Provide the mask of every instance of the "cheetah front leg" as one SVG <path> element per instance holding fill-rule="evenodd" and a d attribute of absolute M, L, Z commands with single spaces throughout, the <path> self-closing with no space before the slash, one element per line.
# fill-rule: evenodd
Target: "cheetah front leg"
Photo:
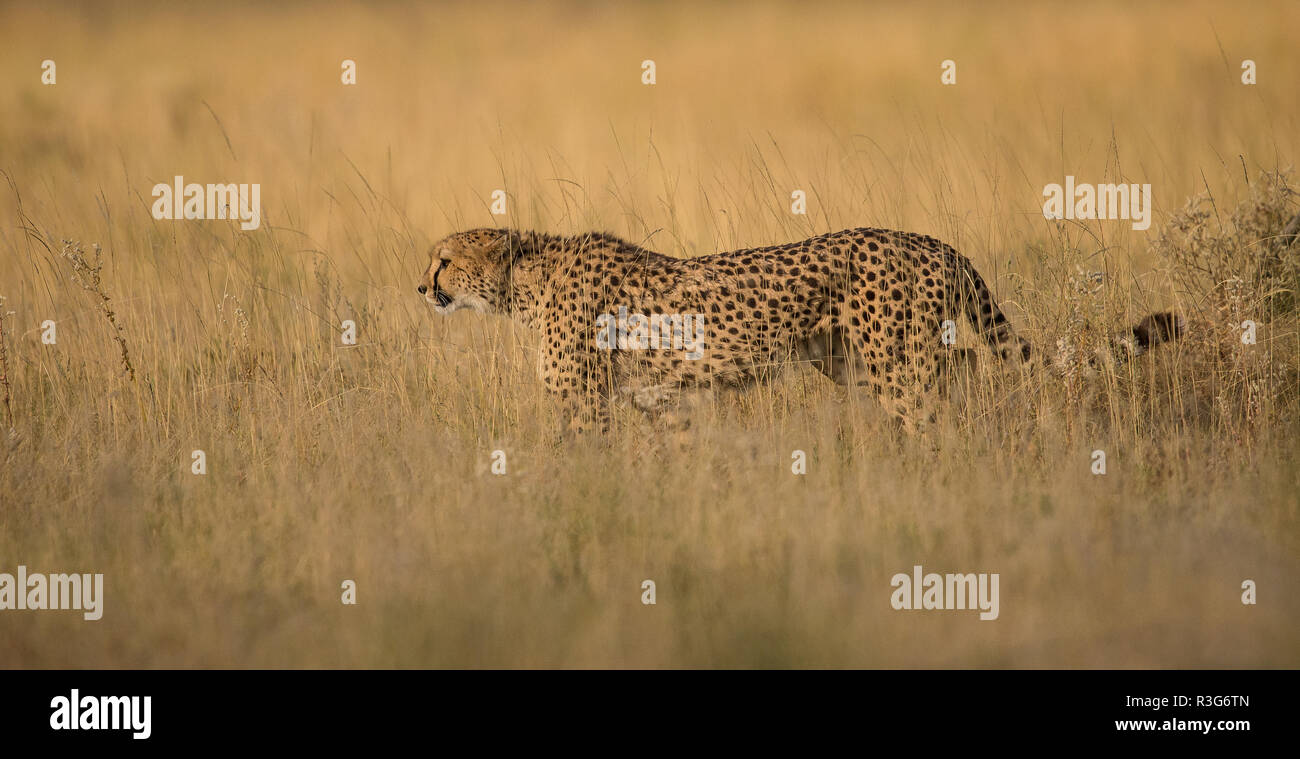
<path fill-rule="evenodd" d="M 595 378 L 607 374 L 609 359 L 578 350 L 573 340 L 555 339 L 542 348 L 539 365 L 539 377 L 549 391 L 559 399 L 562 424 L 567 435 L 582 435 L 592 430 L 605 434 L 609 431 L 611 418 L 607 404 L 608 398 L 601 392 Z"/>
<path fill-rule="evenodd" d="M 662 460 L 669 460 L 691 450 L 693 446 L 698 444 L 698 432 L 704 427 L 698 421 L 711 404 L 715 394 L 710 387 L 684 386 L 679 383 L 656 383 L 623 388 L 634 407 L 644 413 L 650 423 L 652 432 L 642 450 Z"/>
<path fill-rule="evenodd" d="M 620 393 L 628 399 L 634 407 L 651 417 L 658 416 L 676 405 L 680 397 L 680 391 L 676 384 L 670 383 L 660 383 L 650 384 L 630 383 L 620 388 Z"/>
<path fill-rule="evenodd" d="M 714 397 L 710 387 L 685 387 L 676 381 L 642 384 L 631 384 L 621 389 L 634 406 L 659 426 L 667 430 L 684 431 L 690 428 L 694 421 Z"/>
<path fill-rule="evenodd" d="M 572 436 L 581 436 L 591 432 L 596 432 L 602 435 L 608 434 L 611 428 L 611 415 L 605 400 L 599 396 L 584 398 L 576 396 L 564 397 L 562 394 L 561 417 L 566 433 Z"/>

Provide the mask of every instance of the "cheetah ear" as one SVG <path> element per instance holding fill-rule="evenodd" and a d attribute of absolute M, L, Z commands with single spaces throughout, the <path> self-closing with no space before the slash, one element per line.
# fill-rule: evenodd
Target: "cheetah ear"
<path fill-rule="evenodd" d="M 502 229 L 499 237 L 494 240 L 493 250 L 497 257 L 503 262 L 510 265 L 516 264 L 519 260 L 530 252 L 532 247 L 530 236 L 524 234 L 512 229 Z"/>

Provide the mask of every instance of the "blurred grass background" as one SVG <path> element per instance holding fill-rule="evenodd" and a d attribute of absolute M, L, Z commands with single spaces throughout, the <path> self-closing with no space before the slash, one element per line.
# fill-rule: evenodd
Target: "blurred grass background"
<path fill-rule="evenodd" d="M 105 618 L 90 624 L 71 612 L 0 612 L 0 666 L 1297 666 L 1300 487 L 1296 454 L 1297 314 L 1274 299 L 1295 280 L 1260 270 L 1231 212 L 1238 204 L 1266 230 L 1297 204 L 1264 175 L 1292 167 L 1297 152 L 1300 6 L 1290 3 L 573 4 L 411 5 L 49 3 L 0 5 L 0 284 L 13 420 L 0 461 L 0 571 L 105 572 Z M 973 257 L 1020 331 L 1048 352 L 1059 338 L 1083 345 L 1155 308 L 1178 308 L 1199 328 L 1184 343 L 1090 383 L 982 374 L 952 411 L 939 450 L 895 436 L 881 413 L 801 369 L 775 385 L 719 400 L 683 445 L 667 445 L 631 414 L 609 440 L 556 445 L 554 411 L 533 373 L 535 337 L 501 319 L 435 317 L 414 291 L 429 242 L 458 229 L 501 224 L 572 233 L 601 228 L 676 256 L 788 241 L 849 226 L 882 226 L 935 234 Z M 1085 182 L 1151 183 L 1156 224 L 1145 234 L 1122 222 L 1051 223 L 1041 218 L 1042 187 L 1072 174 Z M 975 612 L 893 612 L 890 577 L 920 563 L 929 571 L 1001 573 L 1001 618 L 982 623 Z M 188 182 L 261 183 L 263 227 L 242 233 L 234 221 L 154 221 L 150 189 L 178 174 Z M 1189 243 L 1242 267 L 1246 296 L 1232 295 L 1153 242 L 1197 194 L 1214 212 L 1197 222 L 1231 244 Z M 126 377 L 111 327 L 60 255 L 63 239 L 104 246 L 103 280 L 137 375 Z M 1235 338 L 1242 313 L 1261 322 L 1261 343 L 1246 351 Z M 488 213 L 491 191 L 507 190 L 508 217 Z M 359 346 L 340 345 L 341 320 L 358 322 Z M 358 606 L 340 605 L 342 579 L 358 581 Z M 808 192 L 808 216 L 789 214 L 791 190 Z M 190 450 L 207 451 L 209 474 L 190 475 Z M 1259 605 L 1240 604 L 1242 580 L 1258 582 Z M 793 449 L 809 453 L 807 476 L 789 473 Z M 641 605 L 641 580 L 657 581 L 658 605 Z M 1108 474 L 1089 474 L 1092 450 L 1107 451 Z M 509 475 L 490 474 L 491 451 L 506 451 Z M 939 85 L 942 60 L 957 62 L 957 85 Z M 341 60 L 356 60 L 358 84 L 340 84 Z M 43 320 L 57 321 L 58 345 L 40 344 Z M 1240 84 L 1245 58 L 1258 63 L 1258 85 Z M 657 85 L 641 85 L 641 60 L 656 61 Z M 57 62 L 57 85 L 39 83 L 45 58 Z M 1093 270 L 1105 273 L 1103 288 L 1080 285 Z"/>

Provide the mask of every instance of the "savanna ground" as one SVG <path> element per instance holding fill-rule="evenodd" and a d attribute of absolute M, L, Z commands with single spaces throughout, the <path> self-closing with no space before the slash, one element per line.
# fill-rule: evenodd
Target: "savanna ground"
<path fill-rule="evenodd" d="M 4 5 L 0 18 L 0 288 L 6 382 L 0 469 L 0 571 L 105 573 L 104 619 L 86 623 L 77 612 L 0 612 L 0 667 L 668 666 L 1294 667 L 1300 664 L 1300 498 L 1296 257 L 1276 237 L 1299 204 L 1287 188 L 1300 134 L 1298 4 L 1183 3 L 598 5 L 328 6 Z M 856 225 L 933 233 L 970 255 L 1020 331 L 1049 356 L 1077 354 L 1152 309 L 1177 308 L 1190 322 L 1185 341 L 1098 377 L 982 369 L 936 433 L 937 448 L 899 435 L 880 411 L 799 366 L 774 385 L 717 401 L 679 445 L 646 445 L 653 430 L 629 412 L 607 439 L 557 442 L 557 416 L 534 374 L 536 337 L 504 320 L 463 313 L 439 319 L 414 291 L 429 242 L 455 230 L 497 224 L 573 233 L 600 228 L 678 256 L 788 241 Z M 1081 181 L 1151 183 L 1156 223 L 1144 233 L 1121 221 L 1049 222 L 1041 216 L 1042 187 L 1071 173 Z M 892 610 L 890 578 L 918 563 L 928 571 L 1000 573 L 1000 617 Z M 193 182 L 260 182 L 263 226 L 247 233 L 231 221 L 155 221 L 150 188 L 178 174 Z M 494 189 L 508 191 L 508 216 L 489 214 Z M 942 60 L 957 61 L 957 85 L 939 85 Z M 807 216 L 789 213 L 794 188 L 808 192 Z M 341 60 L 357 61 L 358 84 L 340 84 Z M 1241 84 L 1241 60 L 1257 61 L 1258 85 Z M 357 581 L 357 605 L 340 604 L 342 580 Z M 41 60 L 57 62 L 57 85 L 41 85 Z M 192 450 L 207 451 L 207 475 L 191 475 Z M 344 319 L 358 324 L 358 345 L 340 344 Z M 641 60 L 657 62 L 657 84 L 641 84 Z M 1243 580 L 1258 583 L 1258 605 L 1242 605 Z M 1239 340 L 1244 319 L 1259 324 L 1255 346 Z M 791 474 L 793 450 L 807 452 L 807 475 Z M 657 605 L 641 604 L 644 579 L 657 582 Z M 507 475 L 491 473 L 492 451 L 506 452 Z M 57 322 L 57 344 L 41 343 L 43 321 Z M 1090 473 L 1096 449 L 1107 452 L 1107 474 Z"/>

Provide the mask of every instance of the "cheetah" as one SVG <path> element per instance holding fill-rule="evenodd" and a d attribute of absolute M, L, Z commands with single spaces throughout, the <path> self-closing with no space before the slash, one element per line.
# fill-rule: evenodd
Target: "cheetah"
<path fill-rule="evenodd" d="M 858 227 L 787 244 L 688 258 L 669 257 L 603 232 L 568 236 L 509 229 L 477 229 L 454 234 L 431 246 L 431 262 L 416 290 L 442 315 L 464 309 L 511 316 L 542 335 L 538 370 L 542 382 L 559 399 L 566 428 L 576 432 L 609 425 L 608 402 L 622 398 L 652 416 L 679 406 L 683 392 L 744 387 L 767 379 L 789 362 L 807 362 L 838 383 L 867 390 L 909 431 L 920 429 L 934 414 L 923 414 L 923 401 L 940 384 L 954 354 L 960 353 L 941 341 L 944 322 L 965 317 L 1001 360 L 1030 361 L 1031 345 L 1015 332 L 970 260 L 947 244 L 922 234 Z M 1171 313 L 1156 313 L 1111 340 L 1121 362 L 1179 336 L 1183 321 Z"/>

